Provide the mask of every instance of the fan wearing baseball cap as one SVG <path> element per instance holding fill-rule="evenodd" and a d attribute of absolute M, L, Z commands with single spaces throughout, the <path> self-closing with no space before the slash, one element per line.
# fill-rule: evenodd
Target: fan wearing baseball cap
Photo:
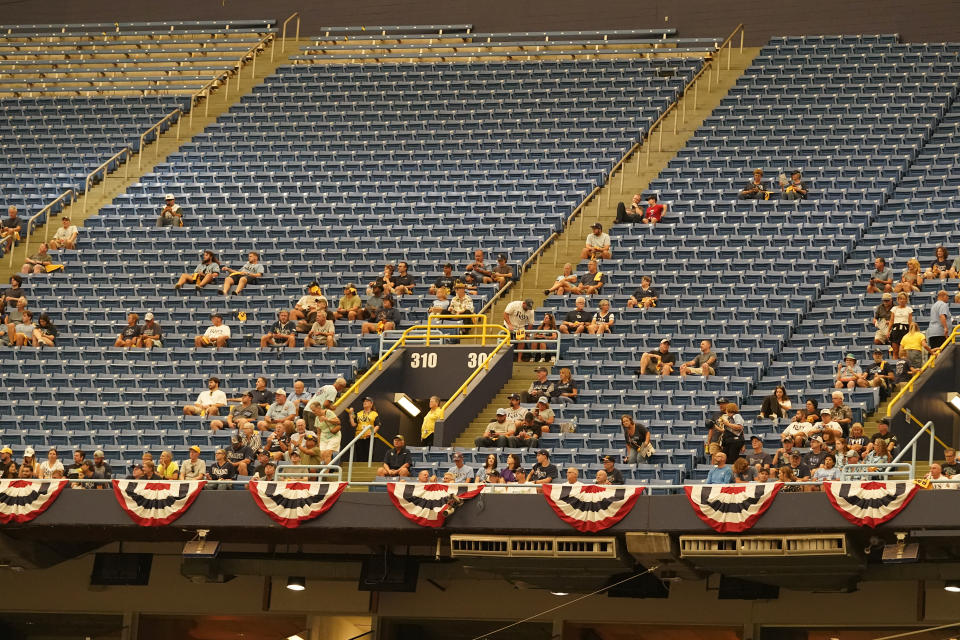
<path fill-rule="evenodd" d="M 609 234 L 604 233 L 602 225 L 598 222 L 593 224 L 591 233 L 586 238 L 584 247 L 581 253 L 581 260 L 594 259 L 611 259 L 611 254 L 610 247 L 611 243 Z"/>
<path fill-rule="evenodd" d="M 13 450 L 9 447 L 4 446 L 0 451 L 0 479 L 13 479 L 18 477 L 18 468 L 13 458 Z"/>
<path fill-rule="evenodd" d="M 176 204 L 174 195 L 170 193 L 165 195 L 165 204 L 159 215 L 157 223 L 157 227 L 179 227 L 183 226 L 182 216 L 183 214 L 180 205 Z"/>

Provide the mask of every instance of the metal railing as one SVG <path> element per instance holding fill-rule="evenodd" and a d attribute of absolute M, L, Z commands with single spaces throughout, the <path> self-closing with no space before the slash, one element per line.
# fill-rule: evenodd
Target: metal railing
<path fill-rule="evenodd" d="M 506 348 L 510 343 L 510 333 L 504 326 L 483 324 L 482 326 L 485 335 L 487 327 L 494 327 L 502 331 L 500 339 L 492 351 L 483 360 L 458 389 L 454 391 L 441 408 L 445 415 L 447 410 L 457 398 L 465 394 L 467 389 L 472 381 L 477 378 L 482 371 L 489 370 L 489 364 L 492 358 L 500 351 Z"/>
<path fill-rule="evenodd" d="M 369 467 L 373 465 L 373 457 L 374 433 L 372 425 L 365 427 L 344 447 L 331 459 L 330 466 L 335 465 L 343 459 L 344 454 L 349 452 L 349 465 L 347 473 L 347 481 L 351 482 L 354 464 L 354 451 L 357 442 L 364 438 L 362 437 L 369 432 L 367 439 L 369 442 L 367 466 Z"/>
<path fill-rule="evenodd" d="M 24 235 L 20 238 L 24 243 L 24 254 L 29 257 L 29 249 L 31 234 L 40 226 L 46 226 L 44 242 L 48 240 L 50 235 L 49 216 L 50 213 L 56 205 L 66 198 L 70 197 L 70 202 L 67 206 L 75 201 L 77 196 L 74 189 L 69 189 L 49 203 L 35 215 L 28 219 Z M 11 247 L 9 259 L 9 266 L 12 267 L 14 254 L 13 247 Z"/>
<path fill-rule="evenodd" d="M 426 325 L 414 325 L 405 330 L 386 351 L 381 354 L 377 361 L 370 366 L 354 383 L 339 396 L 333 404 L 334 409 L 340 405 L 345 399 L 356 393 L 362 383 L 376 371 L 382 371 L 385 360 L 395 351 L 402 346 L 406 346 L 408 341 L 421 343 L 426 340 L 427 334 L 416 332 L 431 328 Z M 491 336 L 471 334 L 443 335 L 436 333 L 431 333 L 431 339 L 435 340 L 454 339 L 458 341 L 484 339 Z M 484 328 L 493 326 L 501 330 L 506 331 L 502 326 L 482 324 L 484 325 L 473 325 L 474 328 Z M 437 331 L 439 327 L 433 326 L 432 330 Z M 462 318 L 471 316 L 449 316 Z"/>
<path fill-rule="evenodd" d="M 83 213 L 86 213 L 91 194 L 91 186 L 95 177 L 102 172 L 103 176 L 101 181 L 102 193 L 106 192 L 107 175 L 112 172 L 109 170 L 110 166 L 119 161 L 120 158 L 125 156 L 124 169 L 125 167 L 124 179 L 129 178 L 129 168 L 132 151 L 129 147 L 125 147 L 95 169 L 86 177 L 84 195 Z"/>
<path fill-rule="evenodd" d="M 282 24 L 281 47 L 281 53 L 285 53 L 285 47 L 287 28 L 288 24 L 291 20 L 296 19 L 296 26 L 294 40 L 295 43 L 299 41 L 300 23 L 300 19 L 299 12 L 295 12 L 284 20 Z M 272 54 L 271 59 L 272 61 Z"/>
<path fill-rule="evenodd" d="M 157 131 L 153 141 L 155 149 L 155 158 L 159 158 L 159 139 L 162 132 L 160 130 L 163 124 L 176 117 L 177 128 L 176 139 L 180 141 L 180 128 L 182 117 L 182 110 L 177 108 L 161 119 L 141 134 L 139 141 L 138 154 L 138 170 L 142 169 L 142 163 L 147 136 L 148 137 L 152 132 Z"/>
<path fill-rule="evenodd" d="M 884 481 L 913 480 L 913 465 L 906 463 L 889 462 L 891 463 L 848 463 L 841 470 L 841 481 L 858 481 L 879 480 Z"/>
<path fill-rule="evenodd" d="M 529 345 L 532 343 L 543 344 L 548 348 L 542 349 L 534 349 L 529 346 L 526 348 L 515 348 L 516 354 L 550 355 L 555 362 L 559 358 L 560 352 L 560 339 L 561 335 L 558 330 L 552 329 L 530 329 L 525 331 L 522 338 L 519 333 L 516 336 L 516 343 Z"/>
<path fill-rule="evenodd" d="M 212 79 L 191 95 L 190 101 L 189 123 L 192 127 L 194 113 L 201 98 L 204 98 L 204 117 L 209 116 L 209 109 L 210 95 L 214 88 L 222 84 L 225 92 L 225 99 L 229 98 L 230 84 L 230 73 L 234 73 L 237 80 L 236 89 L 239 90 L 240 78 L 240 73 L 248 56 L 252 56 L 251 61 L 251 78 L 255 77 L 256 69 L 257 51 L 261 46 L 265 47 L 267 43 L 275 39 L 275 34 L 270 33 L 266 36 L 239 58 L 238 62 Z M 271 47 L 271 61 L 273 59 L 275 49 Z"/>
<path fill-rule="evenodd" d="M 955 343 L 960 332 L 960 325 L 957 325 L 942 345 L 931 355 L 917 372 L 901 389 L 889 402 L 886 412 L 887 417 L 891 417 L 901 399 L 908 393 L 912 393 L 916 382 L 924 372 L 935 367 L 937 360 L 939 354 L 948 346 Z"/>

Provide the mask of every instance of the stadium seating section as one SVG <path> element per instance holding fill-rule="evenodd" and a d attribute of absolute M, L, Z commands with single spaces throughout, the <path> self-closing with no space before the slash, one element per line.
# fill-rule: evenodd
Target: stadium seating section
<path fill-rule="evenodd" d="M 146 449 L 173 447 L 178 458 L 189 443 L 211 448 L 230 436 L 207 432 L 204 420 L 179 416 L 179 406 L 195 398 L 207 375 L 219 375 L 229 396 L 245 389 L 262 373 L 284 388 L 302 376 L 311 390 L 336 374 L 350 375 L 378 350 L 376 338 L 360 338 L 357 327 L 341 322 L 335 350 L 260 351 L 253 339 L 316 278 L 331 301 L 351 282 L 365 285 L 380 272 L 385 261 L 408 260 L 421 290 L 399 301 L 405 326 L 426 318 L 426 286 L 448 260 L 461 270 L 477 247 L 519 265 L 550 235 L 672 101 L 700 67 L 701 59 L 650 59 L 352 65 L 302 63 L 285 67 L 85 224 L 77 253 L 60 255 L 66 272 L 28 279 L 32 307 L 49 311 L 63 332 L 56 350 L 23 349 L 3 368 L 0 441 L 15 446 L 98 444 L 120 467 Z M 570 366 L 582 384 L 577 404 L 556 408 L 560 422 L 575 422 L 576 432 L 545 435 L 555 462 L 594 471 L 601 455 L 621 452 L 619 415 L 630 414 L 650 427 L 657 452 L 648 464 L 624 468 L 634 482 L 679 483 L 703 478 L 702 425 L 720 395 L 742 405 L 749 430 L 776 444 L 776 428 L 753 420 L 763 397 L 782 382 L 797 405 L 809 396 L 824 401 L 832 387 L 836 364 L 846 351 L 865 359 L 872 344 L 871 315 L 880 295 L 864 293 L 874 254 L 886 255 L 898 272 L 917 253 L 926 267 L 937 244 L 957 241 L 956 167 L 960 109 L 951 109 L 958 90 L 960 46 L 900 44 L 894 36 L 775 38 L 649 189 L 670 205 L 666 221 L 654 227 L 619 225 L 612 229 L 614 257 L 601 267 L 611 278 L 601 297 L 612 299 L 619 323 L 615 335 L 564 337 L 558 366 Z M 176 274 L 190 269 L 208 247 L 236 266 L 251 248 L 262 252 L 266 281 L 233 298 L 173 291 Z M 686 361 L 703 338 L 712 339 L 721 358 L 717 377 L 635 376 L 641 353 L 653 349 L 664 336 Z M 736 195 L 755 167 L 771 178 L 798 168 L 811 186 L 807 201 L 738 201 Z M 169 339 L 151 352 L 111 348 L 127 312 L 155 312 Z M 190 344 L 217 310 L 241 336 L 219 351 L 194 350 Z M 173 192 L 186 209 L 186 227 L 159 229 L 153 225 L 164 192 Z M 661 293 L 657 308 L 627 311 L 624 303 L 646 273 Z M 872 389 L 846 392 L 858 420 L 878 405 L 878 394 Z M 413 448 L 418 468 L 444 468 L 451 450 Z M 563 316 L 574 300 L 552 295 L 543 310 Z M 934 286 L 911 300 L 919 318 Z M 44 113 L 58 113 L 57 105 L 36 103 Z M 478 465 L 487 451 L 466 452 Z M 494 293 L 483 286 L 477 308 Z"/>
<path fill-rule="evenodd" d="M 30 277 L 28 285 L 33 307 L 49 311 L 63 333 L 55 351 L 24 349 L 3 382 L 12 389 L 2 401 L 8 408 L 3 440 L 21 446 L 59 442 L 108 444 L 115 463 L 137 458 L 143 449 L 173 446 L 179 458 L 188 442 L 213 447 L 222 437 L 205 431 L 205 421 L 181 416 L 179 407 L 196 397 L 208 375 L 219 375 L 229 396 L 249 388 L 257 375 L 268 375 L 272 387 L 288 387 L 301 376 L 312 390 L 339 374 L 350 376 L 374 353 L 378 338 L 360 339 L 359 324 L 340 323 L 336 349 L 260 351 L 256 340 L 280 308 L 289 308 L 315 277 L 334 301 L 349 281 L 364 285 L 380 272 L 385 261 L 407 260 L 421 284 L 418 294 L 400 299 L 404 326 L 426 318 L 426 286 L 449 260 L 461 271 L 477 248 L 506 255 L 518 266 L 553 232 L 676 96 L 701 64 L 700 59 L 567 62 L 285 67 L 85 224 L 77 252 L 57 256 L 67 266 L 64 274 Z M 261 251 L 267 274 L 264 281 L 227 301 L 211 289 L 200 295 L 172 289 L 178 273 L 191 270 L 207 247 L 232 266 L 241 266 L 249 249 Z M 149 351 L 116 349 L 111 346 L 128 312 L 154 311 L 166 335 L 164 347 Z M 227 349 L 195 351 L 191 340 L 207 326 L 210 312 L 222 311 L 238 336 Z M 186 227 L 154 227 L 164 193 L 173 192 L 185 208 Z M 495 292 L 486 284 L 476 300 L 477 308 Z M 242 327 L 236 316 L 241 310 L 248 315 Z M 639 97 L 623 102 L 625 92 Z M 34 402 L 20 412 L 26 398 Z"/>

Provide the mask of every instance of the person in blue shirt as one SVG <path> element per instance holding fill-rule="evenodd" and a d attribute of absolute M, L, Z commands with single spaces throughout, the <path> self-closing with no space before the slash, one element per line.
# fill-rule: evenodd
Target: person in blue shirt
<path fill-rule="evenodd" d="M 949 293 L 945 290 L 939 290 L 936 301 L 931 307 L 929 325 L 925 333 L 931 348 L 936 349 L 941 347 L 946 340 L 951 331 L 950 321 L 951 317 L 949 305 Z"/>
<path fill-rule="evenodd" d="M 729 484 L 733 483 L 733 473 L 731 467 L 726 465 L 727 455 L 720 452 L 714 455 L 713 460 L 715 466 L 708 474 L 706 481 L 707 484 Z"/>

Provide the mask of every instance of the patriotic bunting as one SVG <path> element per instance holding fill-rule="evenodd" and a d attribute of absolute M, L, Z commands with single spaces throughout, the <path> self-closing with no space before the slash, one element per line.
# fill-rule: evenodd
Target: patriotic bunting
<path fill-rule="evenodd" d="M 313 519 L 324 513 L 334 505 L 346 487 L 348 483 L 300 482 L 260 482 L 253 480 L 248 483 L 248 488 L 255 502 L 270 518 L 287 528 L 296 528 L 303 522 Z"/>
<path fill-rule="evenodd" d="M 890 520 L 906 507 L 920 488 L 912 482 L 854 481 L 852 482 L 823 482 L 823 489 L 833 506 L 849 521 L 859 526 L 875 527 Z"/>
<path fill-rule="evenodd" d="M 44 480 L 8 479 L 0 481 L 0 523 L 7 524 L 11 522 L 18 523 L 23 523 L 31 521 L 48 508 L 66 486 L 68 481 L 64 479 L 54 480 Z"/>
<path fill-rule="evenodd" d="M 422 526 L 438 528 L 444 524 L 446 517 L 452 514 L 457 506 L 464 500 L 472 498 L 481 493 L 485 485 L 479 485 L 469 488 L 463 486 L 434 483 L 387 483 L 387 491 L 390 499 L 404 517 Z"/>
<path fill-rule="evenodd" d="M 190 506 L 206 484 L 206 480 L 192 481 L 154 481 L 132 480 L 113 480 L 113 489 L 122 509 L 140 526 L 160 526 L 169 524 L 181 516 Z"/>
<path fill-rule="evenodd" d="M 643 491 L 643 486 L 605 486 L 578 484 L 570 485 L 558 485 L 544 484 L 543 494 L 549 505 L 560 518 L 581 532 L 598 532 L 613 526 L 628 514 Z"/>
<path fill-rule="evenodd" d="M 765 511 L 771 506 L 774 498 L 784 484 L 783 483 L 754 483 L 715 485 L 697 485 L 684 487 L 687 497 L 697 516 L 719 533 L 742 532 L 751 528 Z"/>

